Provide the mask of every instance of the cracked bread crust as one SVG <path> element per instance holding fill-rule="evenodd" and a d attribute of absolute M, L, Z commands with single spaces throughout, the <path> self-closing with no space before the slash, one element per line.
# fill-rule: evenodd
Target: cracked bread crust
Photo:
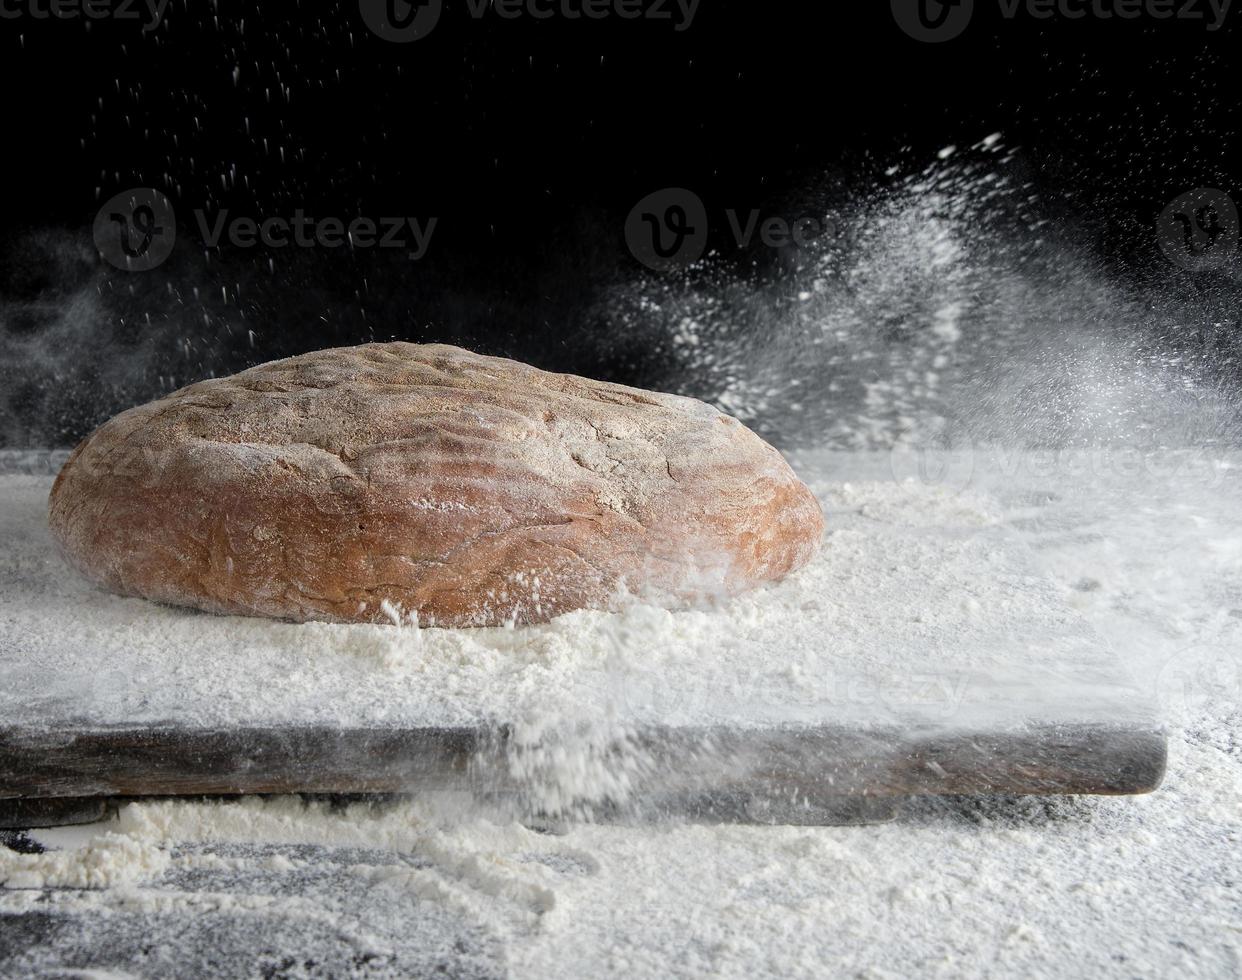
<path fill-rule="evenodd" d="M 611 607 L 625 591 L 664 604 L 731 594 L 781 578 L 811 560 L 824 526 L 818 503 L 776 450 L 738 422 L 694 399 L 558 374 L 448 346 L 395 342 L 321 351 L 257 366 L 232 377 L 203 381 L 112 418 L 76 449 L 55 481 L 50 500 L 50 525 L 68 561 L 108 591 L 220 613 L 265 616 L 299 621 L 384 622 L 397 610 L 423 623 L 454 627 L 540 622 L 573 609 Z"/>

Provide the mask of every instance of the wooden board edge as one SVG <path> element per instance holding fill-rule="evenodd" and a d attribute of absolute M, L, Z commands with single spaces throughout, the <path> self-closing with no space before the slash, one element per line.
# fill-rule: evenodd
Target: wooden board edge
<path fill-rule="evenodd" d="M 987 794 L 991 793 L 1127 795 L 1149 793 L 1160 785 L 1168 759 L 1165 734 L 1150 726 L 1064 724 L 1016 727 L 1006 731 L 923 732 L 826 726 L 792 729 L 653 728 L 627 738 L 618 751 L 638 754 L 643 765 L 637 792 L 656 798 L 737 793 L 772 799 L 813 799 L 817 797 Z M 263 729 L 118 728 L 55 732 L 0 727 L 0 799 L 277 794 L 286 793 L 381 793 L 450 788 L 521 796 L 523 784 L 511 771 L 510 745 L 505 730 L 447 729 L 336 728 L 308 727 Z"/>

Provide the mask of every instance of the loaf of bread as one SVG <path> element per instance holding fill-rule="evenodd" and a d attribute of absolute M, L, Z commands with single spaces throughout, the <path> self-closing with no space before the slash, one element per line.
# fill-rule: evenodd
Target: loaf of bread
<path fill-rule="evenodd" d="M 824 527 L 818 503 L 776 450 L 734 419 L 697 400 L 554 373 L 449 346 L 389 343 L 320 351 L 262 365 L 228 378 L 203 381 L 114 417 L 75 449 L 50 493 L 50 524 L 66 558 L 89 578 L 111 592 L 217 612 L 305 621 L 378 622 L 415 616 L 422 625 L 471 626 L 539 622 L 573 609 L 610 607 L 631 595 L 665 604 L 729 595 L 781 578 L 811 559 Z"/>

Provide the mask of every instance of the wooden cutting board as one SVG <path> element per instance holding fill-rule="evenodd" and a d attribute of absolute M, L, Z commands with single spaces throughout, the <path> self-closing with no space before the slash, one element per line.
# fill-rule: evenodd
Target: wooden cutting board
<path fill-rule="evenodd" d="M 823 726 L 782 729 L 651 729 L 627 738 L 618 751 L 640 759 L 629 800 L 609 801 L 639 814 L 722 812 L 741 803 L 754 808 L 825 804 L 840 797 L 886 797 L 933 794 L 1137 794 L 1156 789 L 1165 769 L 1165 741 L 1157 731 L 1131 726 L 1066 724 L 979 733 L 920 732 Z M 319 793 L 390 793 L 468 789 L 478 796 L 517 800 L 525 789 L 505 732 L 462 729 L 354 729 L 291 727 L 223 730 L 171 728 L 39 731 L 0 728 L 0 799 Z"/>
<path fill-rule="evenodd" d="M 878 505 L 857 507 L 830 485 L 818 486 L 832 529 L 821 564 L 785 591 L 741 603 L 736 617 L 653 614 L 625 618 L 621 635 L 604 618 L 521 631 L 399 633 L 396 628 L 281 624 L 206 616 L 101 594 L 60 564 L 44 526 L 48 474 L 4 474 L 0 470 L 0 769 L 0 825 L 30 825 L 98 811 L 88 800 L 174 795 L 466 791 L 519 813 L 823 823 L 875 820 L 891 814 L 893 801 L 912 794 L 1031 793 L 1142 793 L 1156 788 L 1164 770 L 1165 742 L 1144 693 L 1129 677 L 1118 653 L 1069 611 L 1010 528 L 929 495 L 927 519 L 892 487 L 877 493 Z M 573 782 L 583 766 L 604 777 L 599 793 Z M 823 619 L 821 600 L 845 610 L 837 619 Z"/>

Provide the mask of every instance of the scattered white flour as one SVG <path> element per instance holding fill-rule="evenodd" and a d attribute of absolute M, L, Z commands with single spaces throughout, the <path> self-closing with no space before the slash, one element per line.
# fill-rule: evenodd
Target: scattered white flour
<path fill-rule="evenodd" d="M 811 480 L 826 509 L 828 528 L 821 553 L 807 568 L 784 582 L 711 607 L 672 611 L 637 602 L 621 615 L 581 610 L 542 626 L 464 630 L 420 628 L 392 608 L 384 625 L 293 624 L 241 617 L 217 617 L 109 595 L 90 586 L 59 560 L 43 523 L 49 478 L 6 476 L 0 514 L 0 584 L 7 614 L 0 622 L 0 668 L 11 681 L 0 693 L 0 717 L 13 724 L 86 727 L 94 724 L 269 725 L 278 723 L 443 726 L 514 725 L 531 745 L 557 727 L 605 727 L 620 733 L 642 724 L 761 726 L 799 721 L 896 721 L 965 727 L 991 722 L 1093 716 L 1099 700 L 1137 704 L 1112 653 L 1034 567 L 1034 559 L 986 496 L 904 479 L 849 481 L 852 458 L 824 462 L 825 479 Z"/>
<path fill-rule="evenodd" d="M 435 912 L 441 934 L 467 930 L 496 944 L 496 973 L 535 978 L 598 976 L 902 976 L 982 974 L 1227 976 L 1235 972 L 1242 945 L 1236 888 L 1242 800 L 1238 759 L 1177 740 L 1170 784 L 1153 797 L 1130 799 L 932 801 L 912 806 L 901 823 L 861 828 L 575 826 L 562 836 L 541 834 L 426 801 L 339 808 L 287 799 L 212 804 L 154 803 L 128 806 L 107 829 L 131 839 L 136 871 L 121 887 L 94 891 L 0 891 L 0 915 L 37 912 L 71 922 L 86 953 L 62 942 L 35 943 L 16 963 L 43 966 L 93 964 L 155 978 L 169 959 L 191 976 L 221 956 L 221 937 L 240 934 L 255 952 L 283 940 L 282 948 L 325 966 L 306 975 L 401 976 L 427 967 L 402 941 Z M 325 964 L 344 937 L 376 959 L 350 973 Z M 473 944 L 437 961 L 446 973 L 471 972 Z M 166 869 L 153 870 L 141 855 L 155 850 L 173 856 Z M 94 846 L 56 854 L 61 861 L 89 861 Z M 117 940 L 141 934 L 144 955 Z M 245 924 L 258 918 L 258 936 L 250 937 Z M 55 844 L 58 831 L 36 835 Z"/>
<path fill-rule="evenodd" d="M 1111 664 L 1123 659 L 1170 724 L 1171 760 L 1165 787 L 1147 798 L 924 799 L 893 824 L 854 828 L 570 825 L 562 835 L 532 832 L 455 795 L 349 806 L 291 799 L 133 804 L 99 827 L 36 833 L 53 850 L 35 856 L 0 850 L 0 973 L 148 977 L 235 975 L 396 977 L 415 975 L 577 977 L 1236 976 L 1242 966 L 1242 542 L 1237 461 L 1192 458 L 1158 472 L 1095 472 L 976 455 L 964 489 L 893 482 L 887 455 L 803 458 L 831 518 L 823 559 L 797 579 L 724 608 L 674 613 L 638 607 L 604 624 L 586 613 L 539 628 L 469 635 L 418 630 L 420 653 L 407 655 L 408 629 L 290 626 L 232 619 L 207 648 L 193 637 L 213 620 L 92 593 L 48 556 L 36 504 L 47 480 L 8 477 L 0 513 L 3 634 L 40 654 L 24 668 L 6 653 L 6 690 L 40 691 L 41 670 L 94 667 L 100 703 L 164 709 L 173 689 L 162 670 L 185 680 L 190 710 L 274 660 L 294 690 L 354 682 L 344 710 L 368 711 L 427 683 L 457 683 L 436 710 L 496 684 L 488 709 L 529 723 L 518 727 L 537 748 L 551 716 L 534 710 L 543 691 L 579 725 L 569 699 L 583 677 L 626 677 L 619 690 L 675 712 L 675 692 L 661 700 L 661 678 L 747 663 L 754 670 L 760 711 L 769 690 L 884 712 L 920 711 L 956 723 L 949 694 L 919 705 L 915 686 L 894 683 L 882 650 L 864 656 L 866 635 L 910 651 L 919 637 L 932 637 L 926 662 L 995 671 L 998 662 L 976 645 L 954 650 L 943 639 L 1052 628 L 1055 646 L 1031 658 L 1107 649 Z M 849 656 L 853 681 L 880 678 L 879 688 L 825 688 L 811 633 Z M 281 690 L 217 709 L 225 716 L 299 707 L 298 695 Z M 63 712 L 71 685 L 51 682 L 55 697 L 16 712 Z M 1055 660 L 1064 671 L 1060 692 L 1081 692 L 1082 665 Z M 692 710 L 738 710 L 727 685 Z M 68 659 L 53 636 L 83 644 L 79 660 Z M 758 643 L 773 643 L 769 661 L 754 659 Z M 119 664 L 142 677 L 106 677 Z M 532 768 L 558 763 L 536 753 Z"/>
<path fill-rule="evenodd" d="M 168 867 L 168 856 L 165 850 L 155 844 L 124 833 L 105 832 L 93 838 L 83 847 L 72 851 L 37 854 L 21 854 L 6 849 L 0 850 L 0 880 L 6 888 L 40 889 L 45 888 L 102 888 L 115 887 L 158 876 Z"/>

